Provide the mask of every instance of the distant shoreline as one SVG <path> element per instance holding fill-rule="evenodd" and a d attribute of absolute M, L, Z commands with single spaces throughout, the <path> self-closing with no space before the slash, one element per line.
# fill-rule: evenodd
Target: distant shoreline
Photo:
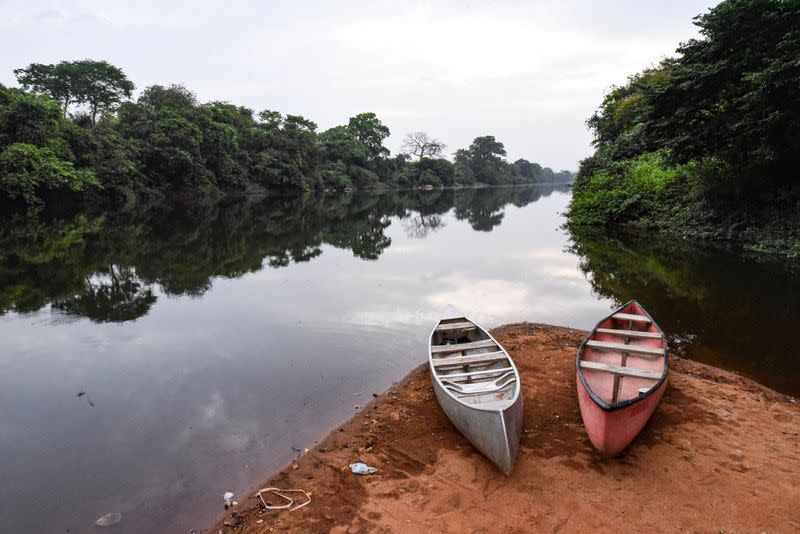
<path fill-rule="evenodd" d="M 457 186 L 421 187 L 402 187 L 378 186 L 365 188 L 335 189 L 318 189 L 306 192 L 298 191 L 286 191 L 252 188 L 245 190 L 220 190 L 221 196 L 234 198 L 238 196 L 249 197 L 283 197 L 290 198 L 307 195 L 332 194 L 358 194 L 362 193 L 375 194 L 398 192 L 456 191 L 465 190 L 492 189 L 515 189 L 547 186 L 548 187 L 571 187 L 573 182 L 544 182 L 542 183 L 514 184 L 501 184 L 497 185 L 485 184 L 473 184 Z M 194 190 L 173 191 L 166 198 L 182 198 L 184 194 L 189 195 L 196 193 L 201 193 L 197 196 L 205 196 L 202 191 Z"/>

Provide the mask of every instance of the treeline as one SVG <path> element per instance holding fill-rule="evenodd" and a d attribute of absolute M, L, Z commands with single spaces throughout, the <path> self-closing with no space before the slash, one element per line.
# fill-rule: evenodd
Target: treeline
<path fill-rule="evenodd" d="M 679 46 L 676 56 L 629 78 L 627 85 L 613 88 L 587 123 L 594 134 L 595 154 L 581 162 L 569 215 L 572 225 L 620 225 L 665 230 L 682 235 L 742 241 L 750 248 L 800 255 L 800 66 L 800 2 L 779 0 L 726 0 L 694 20 L 702 35 Z"/>
<path fill-rule="evenodd" d="M 407 135 L 403 153 L 392 156 L 383 144 L 390 132 L 374 113 L 361 113 L 344 124 L 318 133 L 317 124 L 299 115 L 287 115 L 267 109 L 256 114 L 250 109 L 225 102 L 199 103 L 192 92 L 180 85 L 146 87 L 134 102 L 130 100 L 135 86 L 120 69 L 103 61 L 82 60 L 49 65 L 35 64 L 14 71 L 23 89 L 0 86 L 0 197 L 34 206 L 65 195 L 83 198 L 124 198 L 140 192 L 154 190 L 241 190 L 254 188 L 297 191 L 359 189 L 381 187 L 439 187 L 572 181 L 571 172 L 558 172 L 523 159 L 508 163 L 504 146 L 492 136 L 479 137 L 467 148 L 456 151 L 454 163 L 442 157 L 445 145 L 421 132 Z"/>
<path fill-rule="evenodd" d="M 0 221 L 0 316 L 11 311 L 19 313 L 35 312 L 50 304 L 55 313 L 88 318 L 97 322 L 122 322 L 144 316 L 156 302 L 159 294 L 200 296 L 208 290 L 216 277 L 234 278 L 266 268 L 281 268 L 297 262 L 314 261 L 327 245 L 352 252 L 354 256 L 367 261 L 376 260 L 393 243 L 386 231 L 395 217 L 409 237 L 422 238 L 443 226 L 446 213 L 469 224 L 475 231 L 490 231 L 503 222 L 505 205 L 522 207 L 565 186 L 543 186 L 498 188 L 483 190 L 473 188 L 399 192 L 336 194 L 236 198 L 231 196 L 156 203 L 148 208 L 141 203 L 110 210 L 89 210 L 68 216 L 52 215 L 53 207 L 45 207 L 36 217 L 18 213 Z"/>

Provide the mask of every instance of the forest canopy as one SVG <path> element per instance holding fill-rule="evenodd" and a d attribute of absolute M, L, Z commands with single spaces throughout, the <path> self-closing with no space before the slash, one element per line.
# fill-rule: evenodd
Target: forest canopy
<path fill-rule="evenodd" d="M 22 88 L 0 87 L 0 198 L 33 207 L 65 195 L 80 199 L 120 200 L 148 191 L 269 190 L 295 191 L 462 186 L 568 182 L 574 177 L 569 171 L 557 172 L 526 160 L 508 163 L 504 146 L 492 136 L 478 137 L 468 149 L 457 151 L 454 163 L 443 157 L 444 144 L 421 131 L 408 135 L 405 152 L 392 156 L 384 144 L 391 131 L 374 113 L 362 113 L 350 118 L 347 123 L 320 132 L 316 123 L 304 117 L 271 110 L 258 111 L 220 101 L 200 103 L 193 92 L 180 84 L 146 86 L 133 101 L 134 85 L 119 68 L 104 61 L 80 60 L 48 65 L 35 63 L 14 72 Z"/>
<path fill-rule="evenodd" d="M 701 36 L 681 44 L 673 57 L 630 77 L 625 85 L 612 88 L 587 123 L 594 135 L 595 154 L 581 162 L 569 215 L 573 225 L 624 225 L 671 230 L 677 233 L 748 241 L 754 246 L 800 254 L 800 178 L 800 2 L 784 0 L 727 0 L 694 19 Z"/>

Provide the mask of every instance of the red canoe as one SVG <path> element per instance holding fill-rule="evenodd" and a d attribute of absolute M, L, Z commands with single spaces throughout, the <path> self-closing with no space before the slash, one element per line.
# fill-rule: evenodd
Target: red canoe
<path fill-rule="evenodd" d="M 666 387 L 668 372 L 668 353 L 664 334 L 651 317 L 637 301 L 633 300 L 599 322 L 577 351 L 577 386 L 580 409 L 585 428 L 592 443 L 603 454 L 614 455 L 625 449 L 639 433 L 651 416 L 662 397 Z"/>

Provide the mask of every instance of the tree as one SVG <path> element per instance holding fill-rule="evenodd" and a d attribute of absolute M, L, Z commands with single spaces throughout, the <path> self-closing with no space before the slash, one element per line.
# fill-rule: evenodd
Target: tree
<path fill-rule="evenodd" d="M 61 114 L 58 103 L 46 96 L 27 93 L 19 89 L 6 89 L 0 85 L 0 148 L 13 143 L 26 143 L 38 146 L 57 145 L 65 122 Z"/>
<path fill-rule="evenodd" d="M 482 136 L 474 139 L 468 149 L 456 151 L 456 166 L 463 165 L 468 167 L 475 181 L 488 184 L 495 185 L 503 183 L 506 178 L 505 174 L 507 165 L 503 157 L 507 155 L 503 143 L 496 140 L 494 136 Z"/>
<path fill-rule="evenodd" d="M 137 101 L 138 103 L 153 109 L 158 109 L 162 107 L 167 107 L 173 109 L 179 109 L 190 108 L 197 105 L 196 95 L 182 84 L 173 84 L 167 87 L 160 85 L 153 85 L 148 87 L 143 90 Z"/>
<path fill-rule="evenodd" d="M 23 88 L 39 93 L 45 93 L 62 104 L 63 116 L 67 116 L 69 103 L 74 103 L 77 97 L 76 90 L 75 72 L 71 63 L 63 61 L 55 65 L 49 65 L 34 63 L 25 68 L 18 68 L 13 71 L 18 81 Z"/>
<path fill-rule="evenodd" d="M 727 162 L 742 175 L 750 174 L 758 185 L 768 179 L 789 179 L 797 177 L 796 169 L 800 160 L 800 41 L 800 3 L 793 1 L 761 0 L 726 0 L 694 20 L 703 37 L 690 40 L 678 48 L 679 57 L 673 61 L 663 85 L 644 94 L 652 109 L 646 122 L 645 132 L 651 146 L 668 148 L 670 163 L 682 163 L 713 155 Z"/>
<path fill-rule="evenodd" d="M 676 56 L 630 77 L 626 85 L 613 88 L 587 123 L 594 135 L 595 153 L 581 162 L 572 198 L 576 206 L 591 206 L 595 213 L 608 213 L 603 195 L 612 191 L 618 195 L 614 207 L 633 206 L 655 195 L 665 184 L 653 181 L 648 188 L 631 173 L 649 166 L 648 174 L 660 175 L 664 167 L 684 172 L 675 175 L 671 197 L 652 206 L 675 205 L 693 197 L 729 214 L 745 204 L 751 208 L 776 202 L 793 208 L 798 195 L 796 170 L 800 164 L 800 68 L 800 2 L 771 0 L 726 0 L 694 19 L 701 35 L 680 45 Z M 691 213 L 691 209 L 673 209 L 672 213 Z M 647 217 L 647 210 L 638 211 L 636 217 Z"/>
<path fill-rule="evenodd" d="M 320 135 L 320 141 L 323 148 L 326 152 L 327 157 L 332 160 L 340 160 L 347 163 L 353 163 L 358 164 L 366 162 L 368 155 L 366 147 L 353 136 L 351 130 L 344 126 L 337 126 L 325 131 Z"/>
<path fill-rule="evenodd" d="M 85 103 L 89 106 L 92 125 L 96 125 L 97 114 L 106 109 L 111 109 L 124 98 L 130 98 L 135 85 L 124 74 L 122 70 L 105 61 L 81 60 L 71 62 L 63 61 L 55 65 L 47 65 L 34 63 L 23 69 L 15 69 L 14 73 L 19 83 L 26 89 L 46 93 L 63 104 L 64 117 L 67 117 L 68 107 L 71 103 L 79 104 Z"/>
<path fill-rule="evenodd" d="M 105 110 L 113 108 L 125 98 L 130 98 L 135 85 L 127 78 L 121 69 L 105 61 L 83 60 L 73 62 L 74 74 L 77 86 L 75 90 L 78 100 L 89 105 L 93 126 L 95 126 L 98 113 Z"/>
<path fill-rule="evenodd" d="M 285 117 L 279 112 L 264 110 L 258 114 L 261 121 L 247 137 L 246 145 L 251 154 L 251 164 L 250 175 L 266 186 L 294 187 L 305 190 L 310 189 L 318 175 L 319 149 L 315 123 L 298 115 L 289 115 Z"/>
<path fill-rule="evenodd" d="M 406 164 L 395 173 L 394 181 L 401 186 L 409 186 L 413 187 L 420 186 L 440 186 L 449 187 L 455 184 L 455 166 L 447 160 L 439 158 L 427 158 Z"/>
<path fill-rule="evenodd" d="M 500 162 L 507 154 L 503 144 L 496 140 L 494 136 L 489 135 L 475 138 L 469 148 L 470 156 L 473 160 L 491 162 Z"/>
<path fill-rule="evenodd" d="M 5 148 L 0 154 L 0 192 L 12 200 L 20 199 L 30 205 L 41 204 L 40 191 L 47 190 L 80 191 L 88 187 L 99 185 L 94 174 L 90 171 L 75 169 L 71 163 L 60 160 L 49 148 L 40 148 L 26 143 L 15 143 Z"/>
<path fill-rule="evenodd" d="M 440 157 L 446 145 L 437 139 L 431 138 L 424 132 L 413 132 L 406 135 L 402 145 L 402 150 L 407 154 L 416 156 L 420 160 L 425 157 Z"/>
<path fill-rule="evenodd" d="M 390 151 L 383 146 L 383 142 L 390 134 L 390 130 L 377 118 L 376 113 L 362 113 L 350 118 L 347 128 L 353 135 L 366 149 L 368 160 L 374 160 L 381 157 L 389 155 Z"/>
<path fill-rule="evenodd" d="M 541 178 L 543 174 L 541 165 L 529 161 L 521 158 L 517 160 L 512 164 L 517 174 L 526 181 L 530 182 L 534 182 Z"/>

